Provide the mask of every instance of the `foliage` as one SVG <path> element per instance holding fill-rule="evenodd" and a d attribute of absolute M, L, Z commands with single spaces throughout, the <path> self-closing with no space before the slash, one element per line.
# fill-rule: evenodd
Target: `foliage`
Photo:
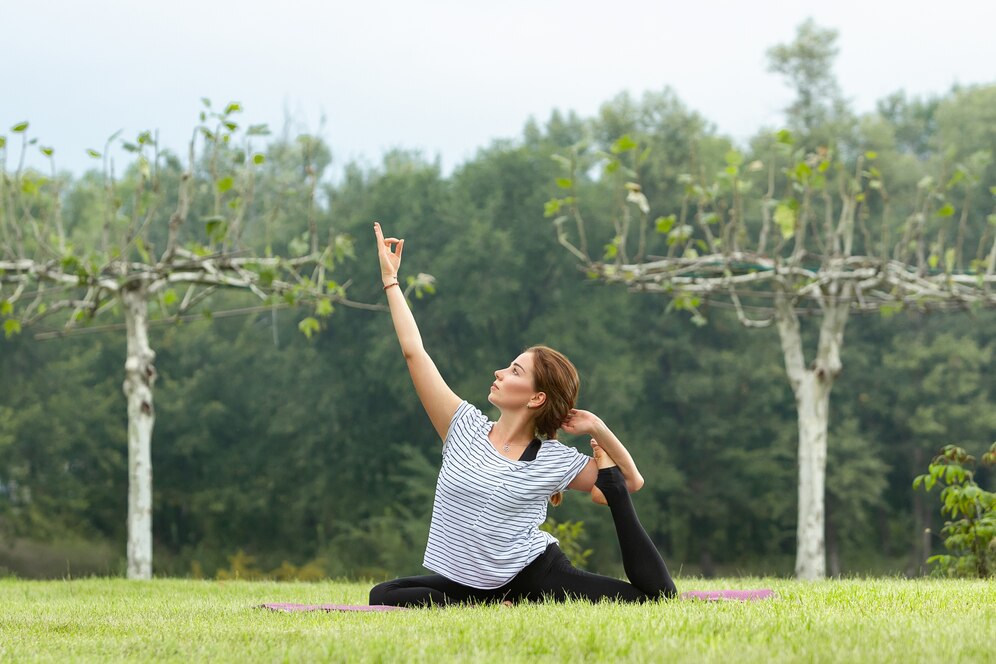
<path fill-rule="evenodd" d="M 589 558 L 593 551 L 589 548 L 585 548 L 583 543 L 586 539 L 583 521 L 568 521 L 558 522 L 550 516 L 539 528 L 552 535 L 558 540 L 560 548 L 574 566 L 580 569 L 587 568 Z"/>
<path fill-rule="evenodd" d="M 948 576 L 988 578 L 996 575 L 996 494 L 983 489 L 974 481 L 974 472 L 970 469 L 976 459 L 959 446 L 947 445 L 931 463 L 926 474 L 916 477 L 913 483 L 914 490 L 922 486 L 928 493 L 939 481 L 944 488 L 939 495 L 942 503 L 941 512 L 950 516 L 952 520 L 946 522 L 942 531 L 945 546 L 954 555 L 937 555 L 928 559 L 928 563 L 935 563 L 939 572 Z M 981 461 L 987 465 L 996 465 L 996 441 L 983 456 Z"/>
<path fill-rule="evenodd" d="M 228 558 L 230 566 L 216 570 L 215 578 L 219 580 L 258 580 L 299 581 L 308 582 L 322 580 L 328 577 L 321 560 L 312 560 L 301 566 L 297 566 L 285 560 L 276 568 L 269 572 L 265 572 L 256 567 L 256 558 L 240 549 Z M 203 571 L 198 561 L 192 563 L 191 577 L 196 578 L 203 578 Z"/>
<path fill-rule="evenodd" d="M 528 345 L 546 342 L 568 353 L 582 373 L 581 406 L 601 415 L 627 444 L 648 482 L 633 498 L 641 518 L 672 569 L 688 574 L 790 573 L 795 521 L 795 412 L 778 349 L 764 334 L 744 334 L 734 314 L 710 303 L 684 301 L 710 318 L 707 327 L 692 327 L 667 312 L 661 300 L 592 287 L 556 243 L 557 217 L 541 219 L 545 201 L 575 195 L 591 212 L 592 250 L 615 240 L 615 193 L 599 170 L 583 170 L 567 190 L 556 155 L 578 145 L 578 158 L 615 164 L 623 203 L 642 216 L 639 196 L 627 203 L 626 170 L 635 171 L 650 207 L 646 254 L 683 251 L 678 213 L 686 196 L 694 209 L 700 194 L 732 193 L 729 166 L 755 195 L 767 189 L 766 172 L 750 168 L 778 146 L 767 131 L 740 147 L 667 89 L 609 100 L 591 118 L 565 111 L 529 122 L 521 138 L 489 144 L 448 175 L 419 153 L 396 151 L 374 165 L 347 164 L 335 183 L 327 175 L 331 153 L 318 137 L 255 137 L 254 203 L 246 212 L 241 248 L 261 256 L 287 254 L 311 240 L 310 208 L 318 238 L 334 238 L 337 266 L 349 268 L 351 294 L 367 302 L 382 297 L 370 228 L 372 218 L 406 241 L 404 277 L 432 272 L 436 296 L 413 300 L 425 346 L 455 393 L 485 408 L 491 373 Z M 183 290 L 152 304 L 152 345 L 157 354 L 154 520 L 157 574 L 190 575 L 197 560 L 206 579 L 231 566 L 228 556 L 240 548 L 256 557 L 252 567 L 270 575 L 284 562 L 319 561 L 330 576 L 419 574 L 439 457 L 439 442 L 414 392 L 385 314 L 335 307 L 306 341 L 295 313 L 271 306 L 235 318 L 176 318 Z M 923 527 L 915 519 L 910 480 L 945 441 L 972 448 L 996 428 L 996 372 L 991 371 L 996 315 L 987 311 L 937 317 L 902 311 L 889 320 L 857 316 L 849 322 L 844 364 L 832 409 L 828 517 L 839 541 L 841 573 L 916 572 Z M 94 538 L 123 553 L 126 490 L 125 411 L 120 397 L 121 339 L 96 332 L 42 344 L 22 333 L 0 344 L 0 539 Z M 953 217 L 928 216 L 924 230 L 926 256 L 942 229 L 951 245 L 970 183 L 964 178 L 937 196 L 916 186 L 928 174 L 950 173 L 992 139 L 990 85 L 922 100 L 908 97 L 857 119 L 854 139 L 890 184 L 888 217 L 874 194 L 867 205 L 883 225 L 870 235 L 897 237 L 919 201 L 956 207 Z M 105 184 L 100 169 L 77 178 L 59 174 L 67 241 L 77 249 L 99 241 L 104 223 Z M 589 570 L 622 573 L 609 512 L 568 491 L 557 520 L 584 523 Z M 216 192 L 229 222 L 236 212 L 226 206 L 245 181 L 219 193 L 205 159 L 194 169 L 207 194 L 191 207 L 191 241 L 207 248 Z M 991 213 L 991 163 L 967 203 L 973 219 Z M 127 229 L 139 172 L 123 171 L 119 183 L 123 212 L 111 221 Z M 185 166 L 170 154 L 159 172 L 163 191 L 176 193 Z M 242 295 L 217 291 L 200 303 L 212 311 L 245 307 Z M 149 226 L 154 248 L 166 246 L 168 209 Z M 639 248 L 638 227 L 616 250 Z M 760 224 L 762 210 L 747 207 L 746 223 Z M 776 171 L 776 182 L 794 197 L 788 175 Z M 107 324 L 121 322 L 111 307 Z M 304 177 L 309 162 L 317 179 Z"/>

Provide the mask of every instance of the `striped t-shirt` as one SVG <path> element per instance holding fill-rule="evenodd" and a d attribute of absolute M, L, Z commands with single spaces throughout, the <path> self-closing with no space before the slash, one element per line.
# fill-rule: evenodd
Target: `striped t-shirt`
<path fill-rule="evenodd" d="M 552 494 L 564 490 L 591 458 L 554 440 L 544 441 L 533 461 L 516 461 L 505 458 L 493 446 L 487 436 L 494 423 L 468 402 L 462 401 L 453 416 L 443 446 L 443 458 L 436 489 L 429 535 L 423 563 L 426 568 L 458 583 L 480 589 L 498 588 L 506 583 L 542 553 L 556 538 L 538 528 L 546 519 L 547 501 Z"/>

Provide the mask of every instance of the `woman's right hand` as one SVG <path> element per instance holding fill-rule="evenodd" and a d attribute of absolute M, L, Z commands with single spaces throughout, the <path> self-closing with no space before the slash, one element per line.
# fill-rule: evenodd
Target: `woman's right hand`
<path fill-rule="evenodd" d="M 378 253 L 382 276 L 382 280 L 385 286 L 391 283 L 398 281 L 398 276 L 403 248 L 404 240 L 395 238 L 384 238 L 382 230 L 378 222 L 374 222 L 374 229 L 378 247 Z"/>

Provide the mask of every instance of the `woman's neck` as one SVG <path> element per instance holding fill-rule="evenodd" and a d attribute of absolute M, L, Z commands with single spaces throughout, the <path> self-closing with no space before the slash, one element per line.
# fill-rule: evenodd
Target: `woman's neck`
<path fill-rule="evenodd" d="M 526 445 L 535 438 L 535 425 L 530 411 L 523 411 L 518 413 L 502 413 L 491 430 L 489 436 L 492 441 L 496 443 L 521 444 Z"/>

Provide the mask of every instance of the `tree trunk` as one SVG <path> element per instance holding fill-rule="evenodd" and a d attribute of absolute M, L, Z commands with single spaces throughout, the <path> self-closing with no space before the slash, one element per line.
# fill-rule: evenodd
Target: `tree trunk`
<path fill-rule="evenodd" d="M 825 518 L 825 487 L 829 398 L 834 381 L 841 371 L 840 350 L 849 310 L 849 287 L 845 286 L 838 299 L 836 284 L 830 283 L 822 302 L 823 319 L 821 325 L 817 356 L 811 367 L 806 368 L 802 346 L 800 326 L 790 298 L 783 290 L 776 293 L 776 317 L 788 376 L 796 400 L 799 434 L 799 468 L 796 577 L 801 580 L 818 580 L 826 577 Z"/>
<path fill-rule="evenodd" d="M 128 436 L 129 478 L 127 537 L 127 577 L 131 579 L 150 579 L 152 575 L 152 492 L 151 437 L 155 418 L 152 389 L 156 376 L 154 365 L 155 354 L 148 344 L 148 318 L 147 295 L 144 285 L 124 288 L 121 292 L 127 331 L 127 359 L 125 365 L 126 376 L 123 387 L 127 399 L 128 419 Z"/>
<path fill-rule="evenodd" d="M 798 460 L 799 466 L 796 577 L 801 580 L 814 580 L 826 578 L 825 536 L 825 473 L 827 448 L 828 411 L 830 386 L 817 379 L 816 372 L 806 369 L 800 389 L 796 393 L 799 434 Z"/>

